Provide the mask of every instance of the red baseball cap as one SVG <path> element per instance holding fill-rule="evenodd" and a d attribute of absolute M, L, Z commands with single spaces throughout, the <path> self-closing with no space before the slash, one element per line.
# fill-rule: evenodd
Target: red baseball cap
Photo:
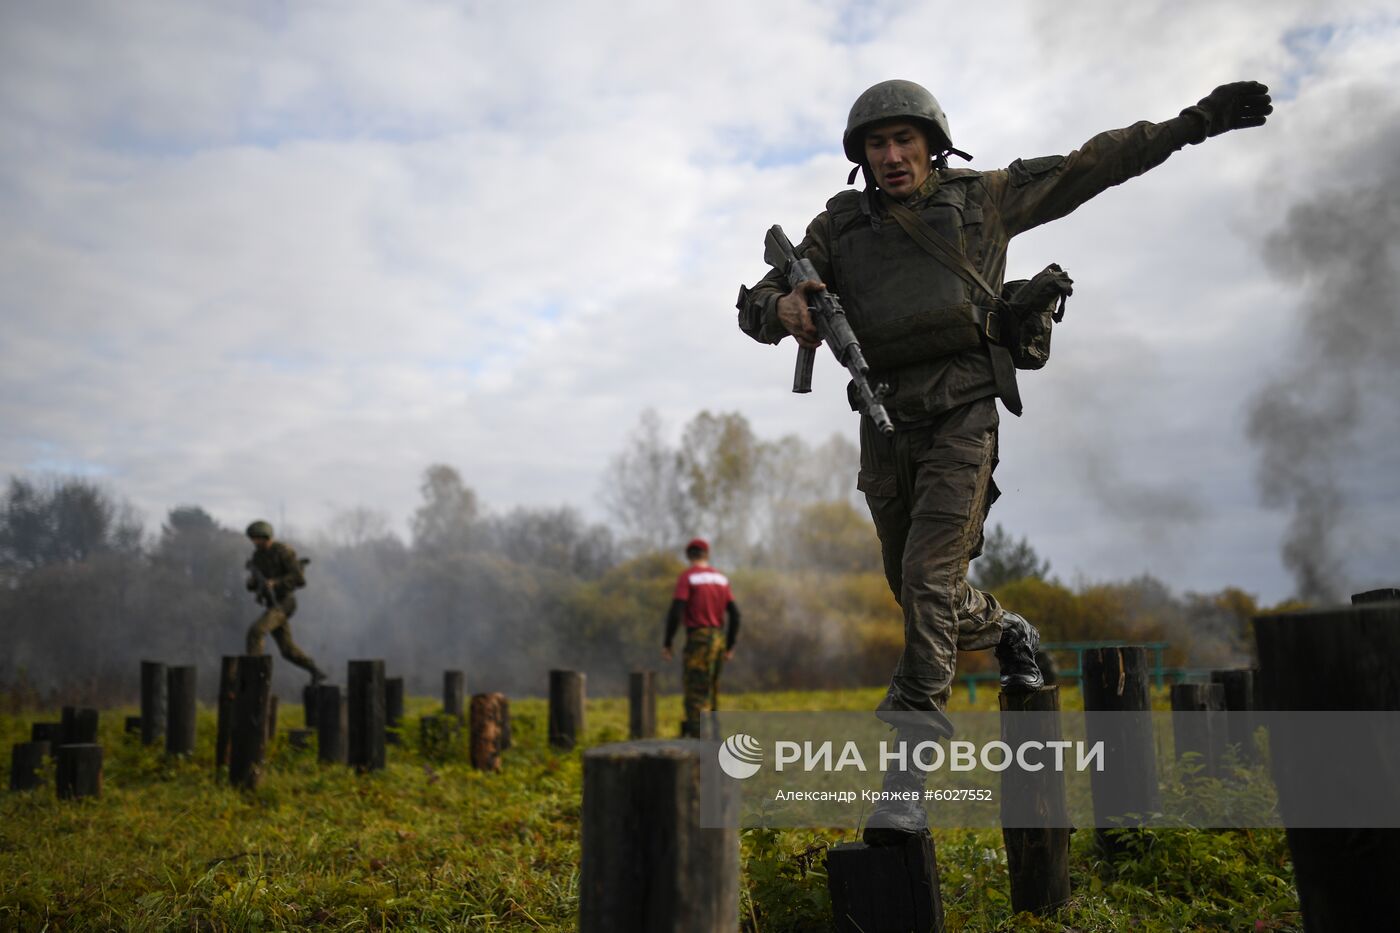
<path fill-rule="evenodd" d="M 710 550 L 708 543 L 705 539 L 696 537 L 687 543 L 686 550 L 698 549 L 707 552 Z"/>

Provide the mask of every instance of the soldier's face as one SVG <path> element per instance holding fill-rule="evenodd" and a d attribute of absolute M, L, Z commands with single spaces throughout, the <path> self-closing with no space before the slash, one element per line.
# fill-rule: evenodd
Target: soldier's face
<path fill-rule="evenodd" d="M 877 186 L 888 194 L 899 199 L 909 196 L 926 180 L 931 170 L 931 158 L 927 139 L 919 128 L 909 122 L 892 122 L 877 125 L 866 132 L 864 146 L 866 158 Z"/>
<path fill-rule="evenodd" d="M 270 544 L 270 539 L 263 537 L 253 537 L 251 540 L 257 550 L 266 550 Z"/>

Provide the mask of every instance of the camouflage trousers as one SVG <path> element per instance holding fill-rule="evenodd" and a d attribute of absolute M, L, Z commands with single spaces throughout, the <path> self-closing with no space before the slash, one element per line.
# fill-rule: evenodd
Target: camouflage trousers
<path fill-rule="evenodd" d="M 704 711 L 718 709 L 718 681 L 724 660 L 726 637 L 723 629 L 716 627 L 698 627 L 687 629 L 683 658 L 683 685 L 684 721 L 682 727 L 682 736 L 699 738 L 701 734 L 701 718 Z"/>
<path fill-rule="evenodd" d="M 270 634 L 275 641 L 283 658 L 291 663 L 312 673 L 316 672 L 317 668 L 313 661 L 293 640 L 290 624 L 290 613 L 278 608 L 269 608 L 253 624 L 247 632 L 246 641 L 246 654 L 251 655 L 262 655 L 264 637 Z"/>
<path fill-rule="evenodd" d="M 992 648 L 999 643 L 1003 610 L 993 597 L 972 587 L 966 579 L 970 560 L 981 552 L 984 520 L 998 493 L 991 477 L 997 462 L 999 420 L 995 398 L 986 398 L 952 409 L 930 425 L 896 432 L 892 438 L 880 435 L 868 418 L 862 418 L 859 488 L 864 493 L 881 543 L 885 576 L 904 614 L 904 647 L 880 710 L 930 711 L 930 725 L 952 732 L 943 713 L 950 696 L 958 651 Z"/>

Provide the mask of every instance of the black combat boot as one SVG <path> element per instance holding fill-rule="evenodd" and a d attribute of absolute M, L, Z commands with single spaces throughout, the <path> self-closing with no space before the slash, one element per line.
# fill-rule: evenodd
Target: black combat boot
<path fill-rule="evenodd" d="M 1031 624 L 1017 613 L 1006 611 L 1003 616 L 1001 639 L 994 652 L 1000 663 L 1000 686 L 1002 691 L 1010 693 L 1027 693 L 1038 689 L 1045 683 L 1035 658 L 1039 643 L 1039 634 Z"/>

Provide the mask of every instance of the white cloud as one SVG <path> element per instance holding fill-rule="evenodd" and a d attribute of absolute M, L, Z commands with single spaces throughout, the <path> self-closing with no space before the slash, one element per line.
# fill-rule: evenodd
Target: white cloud
<path fill-rule="evenodd" d="M 1238 409 L 1283 346 L 1297 304 L 1262 264 L 1257 240 L 1290 201 L 1366 139 L 1359 86 L 1395 87 L 1397 26 L 1373 5 L 1253 4 L 1002 4 L 999 9 L 788 1 L 772 4 L 719 3 L 294 5 L 255 12 L 161 4 L 6 6 L 0 16 L 0 472 L 67 464 L 100 471 L 156 520 L 174 503 L 198 502 L 232 525 L 279 510 L 304 528 L 360 503 L 406 517 L 428 462 L 452 461 L 491 507 L 568 502 L 593 511 L 602 469 L 647 405 L 677 427 L 702 408 L 743 411 L 761 435 L 856 433 L 835 361 L 820 359 L 813 396 L 790 396 L 792 347 L 759 347 L 734 328 L 734 292 L 760 275 L 763 230 L 779 221 L 793 237 L 845 179 L 839 139 L 851 99 L 870 83 L 896 74 L 928 84 L 947 109 L 957 142 L 984 167 L 1071 148 L 1102 128 L 1170 116 L 1222 81 L 1255 76 L 1289 92 L 1268 128 L 1210 141 L 1013 246 L 1013 272 L 1060 260 L 1080 282 L 1050 370 L 1027 376 L 1028 417 L 1005 423 L 1000 518 L 1049 553 L 1059 572 L 1101 579 L 1151 569 L 1178 586 L 1241 584 L 1276 599 L 1289 589 L 1275 553 L 1280 520 L 1256 507 Z M 1125 508 L 1134 490 L 1158 505 L 1181 493 L 1200 503 L 1200 519 L 1149 530 Z M 1367 462 L 1392 463 L 1390 442 Z"/>

